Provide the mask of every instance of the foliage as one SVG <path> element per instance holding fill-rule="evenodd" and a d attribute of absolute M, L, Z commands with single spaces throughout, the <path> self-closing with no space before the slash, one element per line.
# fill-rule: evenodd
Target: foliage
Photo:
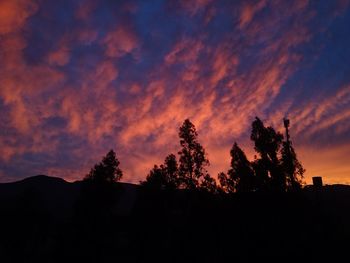
<path fill-rule="evenodd" d="M 220 172 L 218 175 L 219 184 L 220 184 L 219 190 L 224 193 L 234 193 L 235 191 L 235 182 L 230 179 L 224 172 Z"/>
<path fill-rule="evenodd" d="M 199 187 L 201 180 L 204 180 L 204 177 L 207 173 L 205 167 L 209 165 L 209 160 L 207 159 L 205 151 L 203 147 L 198 141 L 197 137 L 198 135 L 195 126 L 191 123 L 189 119 L 186 119 L 180 128 L 179 133 L 181 149 L 178 153 L 180 157 L 179 160 L 179 176 L 182 184 L 184 188 L 189 189 L 195 189 Z"/>
<path fill-rule="evenodd" d="M 198 135 L 194 125 L 187 118 L 180 128 L 179 133 L 181 149 L 178 153 L 179 155 L 179 165 L 178 165 L 175 154 L 168 155 L 165 159 L 164 164 L 157 166 L 156 164 L 146 177 L 146 180 L 141 182 L 142 185 L 148 187 L 158 189 L 172 189 L 183 188 L 193 190 L 198 189 L 213 193 L 217 193 L 217 187 L 215 179 L 208 174 L 205 168 L 209 163 L 204 149 L 198 141 L 197 137 Z"/>
<path fill-rule="evenodd" d="M 159 166 L 155 165 L 146 178 L 142 185 L 160 189 L 172 189 L 183 188 L 192 190 L 197 189 L 204 190 L 211 193 L 223 192 L 226 193 L 245 192 L 262 191 L 288 191 L 298 189 L 301 187 L 303 175 L 305 171 L 298 159 L 289 136 L 289 120 L 284 120 L 286 131 L 286 141 L 281 133 L 276 131 L 271 127 L 265 127 L 263 122 L 257 117 L 252 123 L 251 139 L 254 143 L 254 148 L 258 155 L 251 163 L 242 149 L 241 149 L 235 141 L 230 151 L 231 160 L 230 164 L 230 168 L 227 173 L 218 173 L 219 186 L 217 185 L 216 180 L 209 175 L 206 168 L 209 164 L 204 148 L 198 141 L 198 134 L 195 127 L 188 118 L 185 120 L 179 130 L 179 134 L 181 150 L 178 152 L 179 156 L 179 164 L 177 163 L 176 156 L 172 154 L 168 155 L 163 164 Z"/>
<path fill-rule="evenodd" d="M 284 119 L 284 123 L 286 130 L 286 141 L 280 132 L 276 132 L 272 127 L 265 127 L 262 121 L 257 117 L 252 123 L 251 139 L 254 143 L 254 148 L 258 155 L 254 157 L 254 161 L 250 162 L 241 148 L 235 142 L 230 152 L 231 158 L 231 167 L 227 173 L 220 173 L 218 176 L 221 191 L 226 193 L 260 191 L 282 191 L 282 192 L 300 189 L 302 185 L 302 181 L 305 170 L 298 159 L 289 136 L 289 120 Z"/>
<path fill-rule="evenodd" d="M 254 143 L 255 149 L 260 156 L 260 159 L 256 160 L 255 166 L 256 177 L 263 177 L 257 180 L 264 181 L 267 179 L 266 176 L 268 173 L 268 179 L 265 183 L 264 188 L 270 189 L 274 191 L 285 191 L 286 187 L 286 179 L 281 169 L 278 154 L 282 143 L 283 137 L 282 133 L 277 132 L 271 127 L 265 127 L 262 121 L 257 117 L 252 124 L 252 128 L 251 139 Z"/>
<path fill-rule="evenodd" d="M 283 143 L 281 151 L 281 165 L 286 178 L 287 188 L 289 190 L 297 190 L 301 188 L 303 176 L 305 170 L 300 162 L 297 158 L 295 151 L 290 140 L 289 131 L 289 123 L 290 123 L 288 119 L 284 119 L 284 123 L 286 131 L 286 139 Z"/>
<path fill-rule="evenodd" d="M 217 193 L 218 191 L 218 187 L 214 178 L 213 178 L 208 174 L 207 173 L 204 177 L 202 183 L 201 181 L 200 189 L 204 190 L 206 192 L 213 193 Z"/>
<path fill-rule="evenodd" d="M 254 177 L 254 172 L 251 165 L 242 149 L 237 144 L 235 142 L 230 152 L 231 158 L 231 167 L 229 171 L 228 170 L 228 175 L 230 179 L 228 182 L 234 182 L 231 188 L 235 188 L 237 192 L 246 192 L 253 191 L 255 187 L 254 182 L 255 178 Z"/>
<path fill-rule="evenodd" d="M 177 157 L 173 154 L 169 154 L 165 159 L 164 164 L 163 164 L 159 166 L 155 165 L 146 178 L 146 181 L 141 182 L 141 185 L 148 186 L 146 187 L 157 189 L 173 189 L 177 188 L 179 184 L 178 173 L 178 166 L 176 158 Z"/>
<path fill-rule="evenodd" d="M 118 181 L 122 178 L 123 174 L 121 169 L 119 167 L 120 163 L 118 159 L 116 157 L 116 153 L 112 150 L 110 150 L 102 160 L 102 161 L 94 166 L 90 171 L 88 175 L 84 178 L 85 180 L 94 182 L 99 183 L 110 183 Z"/>

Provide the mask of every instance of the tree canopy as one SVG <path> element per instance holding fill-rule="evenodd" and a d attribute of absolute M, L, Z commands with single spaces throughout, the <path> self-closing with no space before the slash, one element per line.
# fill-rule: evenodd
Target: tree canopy
<path fill-rule="evenodd" d="M 122 170 L 119 167 L 120 163 L 116 156 L 116 153 L 112 150 L 110 150 L 103 158 L 101 162 L 95 165 L 90 171 L 88 175 L 86 175 L 85 180 L 92 181 L 98 183 L 110 183 L 118 181 L 122 178 L 123 174 Z"/>
<path fill-rule="evenodd" d="M 195 127 L 192 122 L 187 118 L 183 123 L 179 130 L 179 134 L 181 149 L 178 153 L 179 155 L 179 175 L 181 182 L 184 187 L 188 189 L 194 189 L 199 187 L 200 183 L 204 178 L 207 174 L 206 168 L 209 164 L 209 160 L 207 159 L 205 151 L 202 145 L 198 141 L 198 134 Z"/>
<path fill-rule="evenodd" d="M 179 134 L 181 150 L 178 152 L 179 158 L 179 165 L 175 155 L 171 154 L 166 157 L 164 162 L 161 166 L 155 165 L 147 176 L 145 181 L 140 182 L 142 185 L 147 187 L 159 189 L 172 189 L 181 188 L 193 190 L 196 189 L 214 193 L 218 188 L 215 179 L 210 176 L 206 169 L 209 164 L 209 161 L 206 156 L 205 150 L 198 140 L 198 134 L 194 125 L 189 119 L 186 119 L 179 129 Z"/>
<path fill-rule="evenodd" d="M 159 166 L 155 165 L 152 170 L 151 170 L 147 176 L 145 181 L 141 181 L 141 185 L 156 189 L 176 189 L 179 185 L 180 183 L 178 177 L 178 166 L 176 158 L 177 157 L 173 154 L 169 154 L 165 159 L 164 164 L 163 164 Z"/>
<path fill-rule="evenodd" d="M 286 181 L 281 169 L 280 165 L 280 161 L 278 157 L 279 151 L 281 147 L 283 136 L 281 133 L 277 132 L 271 127 L 265 127 L 262 121 L 257 117 L 252 124 L 252 128 L 251 139 L 254 143 L 256 152 L 260 155 L 260 159 L 256 160 L 255 166 L 256 170 L 257 176 L 262 176 L 266 187 L 276 191 L 284 191 L 286 187 Z"/>
<path fill-rule="evenodd" d="M 253 161 L 249 161 L 245 153 L 239 146 L 237 142 L 234 143 L 230 151 L 231 160 L 229 169 L 226 173 L 222 172 L 217 175 L 219 186 L 215 179 L 211 177 L 206 169 L 210 165 L 204 147 L 198 142 L 198 133 L 193 123 L 187 118 L 179 128 L 180 150 L 178 153 L 179 159 L 178 163 L 175 154 L 168 155 L 165 159 L 164 164 L 154 166 L 147 176 L 146 181 L 142 182 L 142 185 L 160 189 L 171 189 L 182 188 L 191 190 L 198 189 L 213 193 L 223 192 L 226 193 L 245 192 L 262 191 L 278 191 L 282 192 L 296 190 L 301 188 L 303 175 L 305 171 L 299 160 L 293 147 L 290 139 L 289 130 L 289 120 L 284 119 L 284 124 L 286 131 L 286 137 L 281 133 L 270 126 L 266 127 L 261 119 L 256 117 L 252 124 L 251 136 L 250 137 L 254 144 L 254 148 L 257 154 Z"/>
<path fill-rule="evenodd" d="M 255 177 L 252 165 L 248 160 L 243 150 L 239 147 L 237 143 L 235 142 L 231 149 L 230 153 L 231 157 L 231 164 L 230 168 L 226 174 L 222 172 L 217 176 L 222 188 L 222 191 L 227 193 L 240 192 L 249 192 L 255 190 Z"/>

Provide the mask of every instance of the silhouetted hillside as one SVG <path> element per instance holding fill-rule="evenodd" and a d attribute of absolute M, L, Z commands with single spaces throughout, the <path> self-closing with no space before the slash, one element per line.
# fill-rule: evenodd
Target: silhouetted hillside
<path fill-rule="evenodd" d="M 12 183 L 0 184 L 0 221 L 2 228 L 0 239 L 0 248 L 1 262 L 70 262 L 74 261 L 91 262 L 111 262 L 117 260 L 124 262 L 142 262 L 158 260 L 165 262 L 222 262 L 228 260 L 234 262 L 261 261 L 266 260 L 284 262 L 286 258 L 292 260 L 315 262 L 330 256 L 333 260 L 347 250 L 350 238 L 350 187 L 342 185 L 325 186 L 321 189 L 306 188 L 297 193 L 264 193 L 218 194 L 214 195 L 206 192 L 183 190 L 152 190 L 141 186 L 123 183 L 115 183 L 111 185 L 96 185 L 86 181 L 68 183 L 62 179 L 39 175 Z"/>

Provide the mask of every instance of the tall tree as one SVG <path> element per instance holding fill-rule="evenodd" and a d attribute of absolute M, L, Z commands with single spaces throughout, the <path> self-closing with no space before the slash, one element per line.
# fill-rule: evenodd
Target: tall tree
<path fill-rule="evenodd" d="M 182 148 L 178 153 L 180 157 L 179 160 L 179 176 L 183 186 L 188 189 L 194 189 L 199 187 L 200 181 L 204 179 L 204 177 L 207 173 L 205 167 L 209 165 L 209 160 L 207 159 L 205 151 L 201 144 L 198 141 L 198 135 L 195 127 L 188 118 L 183 123 L 179 130 L 180 144 Z"/>
<path fill-rule="evenodd" d="M 283 143 L 281 151 L 281 165 L 286 178 L 288 190 L 296 190 L 301 188 L 302 181 L 305 170 L 299 160 L 298 160 L 290 139 L 289 128 L 290 122 L 288 119 L 284 119 L 284 125 L 286 133 L 286 139 Z"/>
<path fill-rule="evenodd" d="M 103 158 L 101 162 L 97 164 L 91 169 L 89 173 L 85 178 L 85 180 L 91 181 L 99 183 L 105 183 L 105 182 L 109 183 L 119 181 L 122 177 L 123 174 L 122 171 L 119 167 L 120 163 L 119 161 L 116 157 L 116 153 L 112 150 L 110 150 Z"/>
<path fill-rule="evenodd" d="M 255 165 L 259 169 L 255 170 L 261 172 L 257 176 L 265 177 L 267 173 L 270 184 L 269 186 L 273 189 L 279 191 L 285 191 L 286 187 L 286 179 L 281 169 L 278 156 L 278 153 L 282 143 L 283 137 L 281 133 L 277 132 L 271 127 L 265 127 L 262 121 L 257 117 L 252 124 L 252 129 L 251 138 L 254 142 L 255 146 L 255 150 L 259 153 L 260 159 L 256 160 Z"/>
<path fill-rule="evenodd" d="M 270 167 L 268 159 L 257 158 L 257 156 L 254 156 L 254 160 L 252 163 L 252 167 L 254 171 L 255 177 L 255 186 L 257 190 L 269 190 L 270 186 L 270 181 L 271 179 L 269 175 L 269 167 Z"/>
<path fill-rule="evenodd" d="M 240 148 L 236 142 L 235 142 L 231 149 L 230 153 L 231 157 L 231 167 L 228 172 L 229 182 L 233 183 L 233 188 L 238 192 L 249 192 L 255 190 L 255 183 L 254 172 L 251 165 L 242 149 Z"/>
<path fill-rule="evenodd" d="M 167 184 L 167 188 L 172 189 L 178 188 L 180 184 L 179 177 L 178 169 L 178 165 L 176 157 L 174 154 L 169 154 L 165 159 L 164 164 L 164 168 L 163 168 L 165 172 Z"/>

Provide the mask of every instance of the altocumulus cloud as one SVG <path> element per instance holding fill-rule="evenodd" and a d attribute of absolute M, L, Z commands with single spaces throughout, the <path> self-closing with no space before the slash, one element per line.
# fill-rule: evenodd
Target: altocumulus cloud
<path fill-rule="evenodd" d="M 322 175 L 327 182 L 348 182 L 350 171 L 346 158 L 350 153 L 349 121 L 350 83 L 349 51 L 350 37 L 348 25 L 350 21 L 349 1 L 212 1 L 208 0 L 184 1 L 160 1 L 149 3 L 142 1 L 70 1 L 0 0 L 0 181 L 8 181 L 40 173 L 60 176 L 72 180 L 80 178 L 111 148 L 115 148 L 125 173 L 124 181 L 139 182 L 154 164 L 161 162 L 167 153 L 178 151 L 177 132 L 184 118 L 191 118 L 199 131 L 200 140 L 207 150 L 211 164 L 210 172 L 214 175 L 229 166 L 229 150 L 234 140 L 238 141 L 252 158 L 252 146 L 249 141 L 250 123 L 256 115 L 282 130 L 282 117 L 289 116 L 292 122 L 291 130 L 297 150 L 307 170 L 307 176 Z"/>

